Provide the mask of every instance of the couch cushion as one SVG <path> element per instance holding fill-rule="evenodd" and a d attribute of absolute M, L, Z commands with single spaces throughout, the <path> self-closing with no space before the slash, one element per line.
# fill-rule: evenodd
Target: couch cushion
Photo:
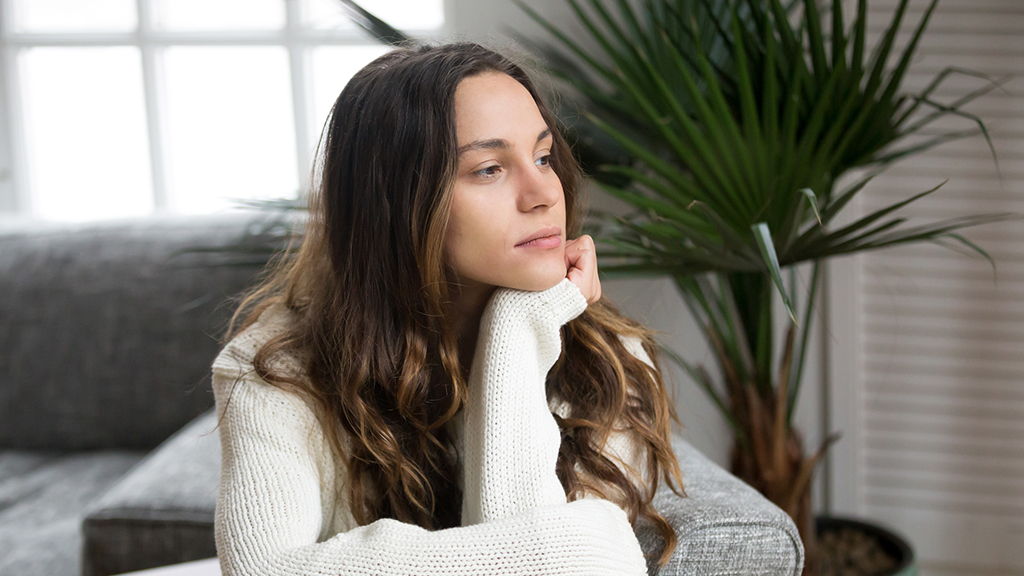
<path fill-rule="evenodd" d="M 223 261 L 223 255 L 202 251 L 235 243 L 251 229 L 253 215 L 225 217 L 155 218 L 86 225 L 50 225 L 40 228 L 0 229 L 0 378 L 0 448 L 38 450 L 150 449 L 214 404 L 208 378 L 231 307 L 224 301 L 244 288 L 259 268 L 251 266 L 210 266 Z"/>
<path fill-rule="evenodd" d="M 219 484 L 220 446 L 215 412 L 211 410 L 190 423 L 149 455 L 89 507 L 82 525 L 84 543 L 82 572 L 86 576 L 105 576 L 215 556 L 214 514 Z"/>
<path fill-rule="evenodd" d="M 57 576 L 79 576 L 81 561 L 81 546 L 80 527 L 86 506 L 142 458 L 143 452 L 102 452 L 67 455 L 0 450 L 0 576 L 48 575 Z"/>

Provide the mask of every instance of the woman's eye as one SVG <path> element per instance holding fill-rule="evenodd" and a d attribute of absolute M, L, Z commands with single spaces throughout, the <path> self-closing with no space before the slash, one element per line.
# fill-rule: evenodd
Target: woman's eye
<path fill-rule="evenodd" d="M 543 156 L 539 158 L 535 161 L 535 165 L 540 166 L 546 166 L 550 165 L 551 161 L 551 155 L 549 154 Z"/>
<path fill-rule="evenodd" d="M 500 170 L 500 165 L 491 165 L 475 172 L 477 175 L 488 177 L 496 175 Z"/>

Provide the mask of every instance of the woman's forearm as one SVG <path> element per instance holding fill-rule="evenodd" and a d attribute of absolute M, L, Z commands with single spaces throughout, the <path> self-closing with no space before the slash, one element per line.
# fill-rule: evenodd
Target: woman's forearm
<path fill-rule="evenodd" d="M 586 309 L 586 301 L 571 282 L 565 281 L 543 292 L 497 290 L 481 319 L 480 334 L 469 380 L 469 400 L 465 408 L 463 458 L 464 468 L 464 487 L 462 524 L 466 526 L 516 515 L 535 507 L 565 503 L 566 495 L 556 475 L 556 466 L 561 437 L 548 405 L 545 388 L 546 375 L 561 352 L 560 327 Z"/>
<path fill-rule="evenodd" d="M 438 576 L 451 574 L 489 576 L 530 574 L 543 575 L 617 576 L 646 574 L 645 562 L 638 547 L 633 551 L 621 545 L 622 540 L 634 537 L 625 514 L 613 504 L 599 500 L 583 500 L 576 502 L 532 509 L 518 515 L 478 525 L 434 531 L 387 518 L 338 534 L 324 542 L 276 549 L 270 541 L 247 551 L 229 547 L 221 552 L 221 566 L 225 576 L 256 574 L 271 576 L 310 576 L 328 573 L 340 576 Z"/>

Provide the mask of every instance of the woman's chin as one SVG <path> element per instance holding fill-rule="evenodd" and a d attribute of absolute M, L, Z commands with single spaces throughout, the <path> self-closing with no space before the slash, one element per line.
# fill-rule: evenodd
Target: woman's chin
<path fill-rule="evenodd" d="M 564 262 L 561 258 L 549 258 L 544 260 L 538 259 L 524 263 L 516 263 L 510 266 L 498 266 L 495 274 L 483 280 L 488 284 L 513 289 L 528 291 L 542 291 L 553 287 L 566 278 L 567 272 Z"/>
<path fill-rule="evenodd" d="M 535 291 L 541 291 L 549 289 L 557 285 L 567 276 L 565 270 L 559 271 L 555 270 L 544 274 L 539 274 L 524 278 L 521 277 L 517 283 L 519 285 L 514 287 L 522 290 Z"/>

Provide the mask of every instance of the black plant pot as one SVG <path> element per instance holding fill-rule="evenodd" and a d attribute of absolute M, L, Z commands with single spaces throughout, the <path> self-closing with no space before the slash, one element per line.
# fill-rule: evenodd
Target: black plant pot
<path fill-rule="evenodd" d="M 840 534 L 845 530 L 861 533 L 869 539 L 877 540 L 877 546 L 895 561 L 895 565 L 882 571 L 875 572 L 871 576 L 918 576 L 918 570 L 913 550 L 904 538 L 883 527 L 863 521 L 845 517 L 817 516 L 815 520 L 816 533 L 820 544 L 828 533 Z"/>

